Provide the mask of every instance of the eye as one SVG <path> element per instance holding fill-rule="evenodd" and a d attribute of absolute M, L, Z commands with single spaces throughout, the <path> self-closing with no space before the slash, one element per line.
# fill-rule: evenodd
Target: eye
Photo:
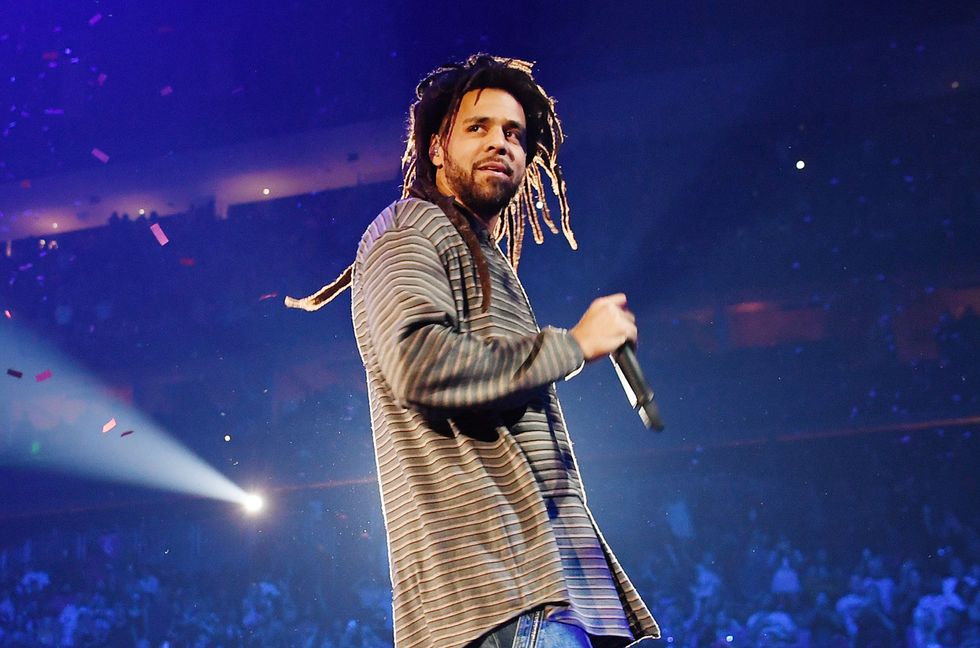
<path fill-rule="evenodd" d="M 474 125 L 470 125 L 467 129 L 468 132 L 476 132 L 481 129 L 482 129 L 482 125 L 478 124 L 472 124 Z"/>

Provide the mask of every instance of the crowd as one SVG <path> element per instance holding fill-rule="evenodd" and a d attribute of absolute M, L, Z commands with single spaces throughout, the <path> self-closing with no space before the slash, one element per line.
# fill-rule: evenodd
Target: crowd
<path fill-rule="evenodd" d="M 24 537 L 0 550 L 0 646 L 136 646 L 140 647 L 299 646 L 307 648 L 372 647 L 391 646 L 390 593 L 386 585 L 383 540 L 365 529 L 367 516 L 324 511 L 319 501 L 308 499 L 287 518 L 265 524 L 238 520 L 188 505 L 175 514 L 163 512 L 140 518 L 138 525 L 126 527 L 118 512 L 93 514 L 106 526 L 99 529 L 90 517 L 66 520 L 69 528 L 57 527 Z"/>
<path fill-rule="evenodd" d="M 744 646 L 962 648 L 980 646 L 980 516 L 970 499 L 976 488 L 976 443 L 971 434 L 953 440 L 937 436 L 909 442 L 856 440 L 766 451 L 771 456 L 761 463 L 750 459 L 723 472 L 691 470 L 685 478 L 701 481 L 700 489 L 680 486 L 668 477 L 657 489 L 683 489 L 689 496 L 672 501 L 666 508 L 667 529 L 649 529 L 636 579 L 657 613 L 670 646 Z M 851 453 L 859 458 L 834 462 L 834 453 Z M 910 458 L 921 464 L 909 470 Z"/>
<path fill-rule="evenodd" d="M 905 443 L 897 438 L 828 440 L 752 449 L 701 452 L 696 462 L 687 455 L 658 460 L 659 471 L 637 486 L 634 471 L 649 471 L 643 461 L 624 459 L 618 475 L 607 474 L 601 462 L 583 465 L 595 510 L 630 574 L 663 627 L 662 646 L 724 646 L 972 648 L 980 645 L 980 517 L 970 497 L 976 490 L 974 435 L 929 433 Z M 152 511 L 114 511 L 61 518 L 52 530 L 44 520 L 26 524 L 0 550 L 0 646 L 95 646 L 196 647 L 278 646 L 372 648 L 391 645 L 390 597 L 384 539 L 372 483 L 346 489 L 295 493 L 280 502 L 281 513 L 266 521 L 243 521 L 198 504 Z M 628 480 L 651 509 L 640 513 L 607 505 Z M 588 476 L 596 471 L 607 476 L 601 486 Z M 832 460 L 842 452 L 848 461 Z"/>

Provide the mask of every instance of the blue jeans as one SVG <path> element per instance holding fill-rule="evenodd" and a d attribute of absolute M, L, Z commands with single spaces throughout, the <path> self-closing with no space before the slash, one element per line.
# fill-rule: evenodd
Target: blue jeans
<path fill-rule="evenodd" d="M 596 648 L 585 631 L 574 625 L 546 620 L 544 610 L 539 609 L 524 614 L 470 644 L 467 648 Z M 653 639 L 641 639 L 633 643 L 624 638 L 619 645 L 627 647 L 652 645 Z"/>

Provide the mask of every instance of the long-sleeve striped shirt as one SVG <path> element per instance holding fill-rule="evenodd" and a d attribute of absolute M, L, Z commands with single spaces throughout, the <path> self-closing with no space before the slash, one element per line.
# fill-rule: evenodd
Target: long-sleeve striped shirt
<path fill-rule="evenodd" d="M 393 597 L 396 648 L 459 648 L 524 611 L 547 605 L 556 619 L 577 624 L 596 634 L 659 636 L 659 629 L 596 527 L 588 507 L 553 383 L 582 365 L 582 351 L 566 330 L 538 327 L 520 283 L 484 230 L 478 231 L 491 275 L 492 297 L 488 311 L 481 311 L 482 293 L 471 256 L 460 234 L 437 205 L 412 198 L 394 203 L 377 217 L 363 235 L 354 264 L 351 300 L 355 332 L 367 376 L 378 473 L 388 541 Z"/>

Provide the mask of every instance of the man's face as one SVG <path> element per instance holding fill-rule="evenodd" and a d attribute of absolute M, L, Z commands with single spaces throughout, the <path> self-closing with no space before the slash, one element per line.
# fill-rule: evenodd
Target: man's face
<path fill-rule="evenodd" d="M 507 205 L 516 193 L 524 178 L 526 158 L 524 146 L 526 126 L 524 110 L 518 101 L 506 91 L 494 87 L 471 91 L 463 95 L 453 129 L 448 138 L 448 152 L 440 137 L 434 136 L 430 145 L 430 158 L 436 167 L 436 186 L 443 194 L 452 196 L 483 219 L 489 222 Z"/>

